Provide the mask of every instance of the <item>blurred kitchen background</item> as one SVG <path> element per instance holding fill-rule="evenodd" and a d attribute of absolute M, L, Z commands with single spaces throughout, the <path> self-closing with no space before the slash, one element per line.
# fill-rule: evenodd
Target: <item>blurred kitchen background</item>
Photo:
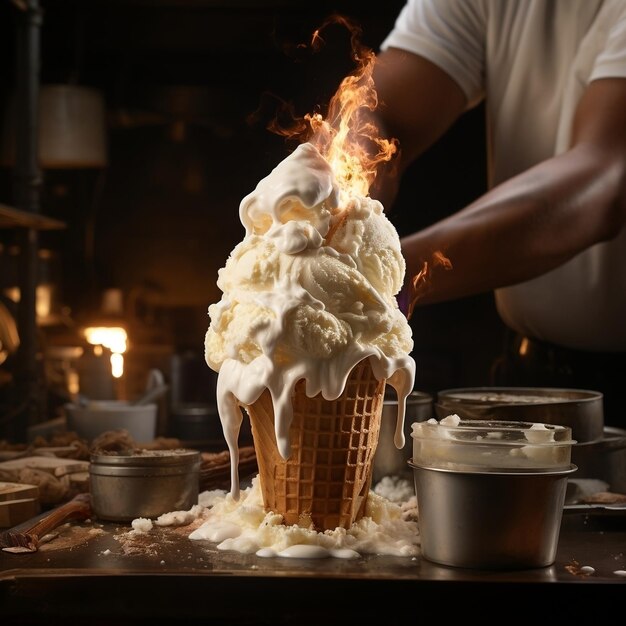
<path fill-rule="evenodd" d="M 293 147 L 266 128 L 286 101 L 298 115 L 325 107 L 342 78 L 353 70 L 349 31 L 338 25 L 324 29 L 325 45 L 315 55 L 302 46 L 331 13 L 344 14 L 362 27 L 362 43 L 376 49 L 393 24 L 404 0 L 319 2 L 245 0 L 40 0 L 37 12 L 29 0 L 0 0 L 0 419 L 0 438 L 24 440 L 28 428 L 58 418 L 66 401 L 79 397 L 133 399 L 143 392 L 148 373 L 156 368 L 162 372 L 170 389 L 160 408 L 159 435 L 203 438 L 209 421 L 215 428 L 215 377 L 203 360 L 208 305 L 220 298 L 216 274 L 244 232 L 238 218 L 238 203 Z M 490 367 L 505 337 L 490 293 L 417 310 L 412 319 L 417 367 L 416 389 L 431 392 L 452 387 L 488 385 Z M 443 140 L 418 161 L 404 179 L 398 201 L 387 213 L 402 236 L 462 208 L 485 190 L 484 110 L 480 107 L 464 116 Z M 34 221 L 10 208 L 25 209 L 15 148 L 24 137 L 17 133 L 20 103 L 15 94 L 19 74 L 28 70 L 23 51 L 32 38 L 40 43 L 38 142 L 40 185 L 32 184 L 40 220 Z M 30 329 L 23 311 L 34 303 L 20 298 L 25 266 L 34 249 L 36 261 L 36 320 Z M 86 328 L 108 328 L 104 335 L 86 336 Z"/>

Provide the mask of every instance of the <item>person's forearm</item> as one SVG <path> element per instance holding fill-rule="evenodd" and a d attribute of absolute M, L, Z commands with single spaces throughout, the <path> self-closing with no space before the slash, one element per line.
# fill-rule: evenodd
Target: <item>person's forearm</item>
<path fill-rule="evenodd" d="M 402 240 L 403 252 L 407 262 L 407 284 L 426 267 L 428 274 L 420 279 L 410 294 L 416 305 L 432 303 L 468 296 L 528 280 L 553 269 L 595 243 L 610 239 L 620 231 L 624 222 L 624 160 L 600 154 L 590 146 L 582 144 L 563 155 L 544 162 L 495 188 L 458 213 Z M 451 268 L 436 262 L 432 256 L 440 253 L 449 260 Z"/>

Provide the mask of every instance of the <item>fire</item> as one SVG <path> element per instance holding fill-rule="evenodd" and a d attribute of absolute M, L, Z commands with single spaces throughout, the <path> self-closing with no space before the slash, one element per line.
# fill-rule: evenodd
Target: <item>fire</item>
<path fill-rule="evenodd" d="M 379 130 L 368 115 L 378 107 L 378 99 L 372 75 L 375 61 L 375 52 L 359 43 L 360 28 L 344 17 L 335 15 L 330 17 L 312 36 L 311 47 L 316 50 L 322 43 L 321 31 L 330 24 L 340 23 L 350 30 L 352 54 L 357 67 L 354 72 L 344 78 L 331 100 L 325 117 L 319 112 L 306 114 L 303 119 L 296 121 L 290 130 L 278 129 L 277 124 L 271 129 L 287 136 L 297 136 L 303 141 L 308 141 L 315 146 L 330 164 L 340 189 L 346 200 L 354 196 L 367 196 L 381 164 L 390 161 L 398 150 L 397 140 L 380 137 Z"/>
<path fill-rule="evenodd" d="M 314 133 L 310 141 L 319 149 L 331 166 L 341 190 L 349 195 L 367 196 L 379 165 L 390 160 L 397 151 L 397 141 L 380 137 L 377 128 L 367 117 L 367 111 L 373 111 L 379 106 L 372 76 L 375 54 L 367 49 L 356 56 L 359 66 L 355 73 L 344 78 L 330 103 L 327 118 L 323 119 L 320 113 L 307 117 Z M 371 149 L 372 145 L 376 147 L 374 155 Z"/>
<path fill-rule="evenodd" d="M 430 284 L 430 279 L 432 271 L 435 267 L 440 266 L 446 270 L 451 270 L 453 266 L 450 260 L 440 251 L 435 251 L 432 256 L 432 262 L 424 261 L 421 269 L 417 274 L 412 277 L 411 284 L 411 291 L 407 315 L 407 319 L 411 318 L 417 302 L 428 288 Z"/>
<path fill-rule="evenodd" d="M 343 16 L 333 15 L 312 35 L 311 47 L 316 50 L 323 42 L 321 32 L 327 25 L 339 23 L 351 32 L 351 48 L 356 67 L 354 71 L 343 79 L 331 100 L 325 117 L 319 112 L 306 114 L 302 119 L 292 115 L 293 123 L 289 129 L 282 128 L 276 120 L 269 126 L 273 132 L 312 143 L 328 161 L 334 174 L 342 195 L 343 215 L 335 222 L 335 226 L 326 236 L 327 243 L 346 217 L 350 207 L 349 199 L 356 196 L 367 197 L 381 164 L 391 161 L 398 151 L 398 139 L 381 137 L 379 130 L 373 122 L 371 113 L 378 108 L 379 102 L 373 78 L 373 72 L 376 56 L 374 52 L 360 43 L 361 29 Z M 429 287 L 433 268 L 440 266 L 446 270 L 452 269 L 452 263 L 440 250 L 432 254 L 432 262 L 425 261 L 421 270 L 411 279 L 407 318 L 411 318 L 417 302 Z M 293 113 L 290 105 L 284 106 Z"/>

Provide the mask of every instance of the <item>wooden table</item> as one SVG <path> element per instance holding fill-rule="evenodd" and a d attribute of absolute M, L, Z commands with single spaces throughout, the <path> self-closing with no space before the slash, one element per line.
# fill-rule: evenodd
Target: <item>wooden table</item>
<path fill-rule="evenodd" d="M 325 559 L 320 560 L 270 559 L 219 550 L 209 541 L 190 541 L 184 529 L 156 528 L 128 542 L 130 525 L 94 522 L 70 523 L 58 538 L 29 554 L 0 553 L 0 624 L 106 624 L 191 623 L 279 625 L 336 624 L 427 624 L 426 614 L 441 619 L 458 615 L 475 616 L 505 624 L 511 617 L 536 619 L 540 600 L 562 619 L 594 618 L 594 624 L 622 612 L 626 599 L 626 579 L 613 572 L 626 569 L 626 516 L 564 515 L 556 562 L 548 568 L 517 571 L 480 571 L 441 567 L 422 558 L 367 556 L 355 560 Z M 579 566 L 592 566 L 596 572 L 586 575 L 578 571 Z M 507 619 L 503 619 L 501 604 L 512 607 Z"/>

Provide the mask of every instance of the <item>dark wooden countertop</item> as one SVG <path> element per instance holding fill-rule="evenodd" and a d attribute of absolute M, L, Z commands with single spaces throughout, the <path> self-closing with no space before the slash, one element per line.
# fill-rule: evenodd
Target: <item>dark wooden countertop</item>
<path fill-rule="evenodd" d="M 514 571 L 478 571 L 439 566 L 420 557 L 408 558 L 369 555 L 355 560 L 264 558 L 219 550 L 210 541 L 189 541 L 185 529 L 155 528 L 148 534 L 130 538 L 130 525 L 94 522 L 73 522 L 65 526 L 59 537 L 33 553 L 19 554 L 0 553 L 0 605 L 3 624 L 140 624 L 166 619 L 170 622 L 211 619 L 210 623 L 291 625 L 343 623 L 394 623 L 436 611 L 440 617 L 462 609 L 478 611 L 486 617 L 494 600 L 512 602 L 518 617 L 541 599 L 557 603 L 559 615 L 579 620 L 585 612 L 596 618 L 625 603 L 626 579 L 613 572 L 626 569 L 626 516 L 564 515 L 556 562 L 548 568 Z M 381 606 L 394 614 L 390 622 L 389 615 L 374 618 Z M 577 569 L 589 565 L 596 571 L 585 576 Z M 457 602 L 457 598 L 465 598 L 474 596 L 471 604 Z"/>

